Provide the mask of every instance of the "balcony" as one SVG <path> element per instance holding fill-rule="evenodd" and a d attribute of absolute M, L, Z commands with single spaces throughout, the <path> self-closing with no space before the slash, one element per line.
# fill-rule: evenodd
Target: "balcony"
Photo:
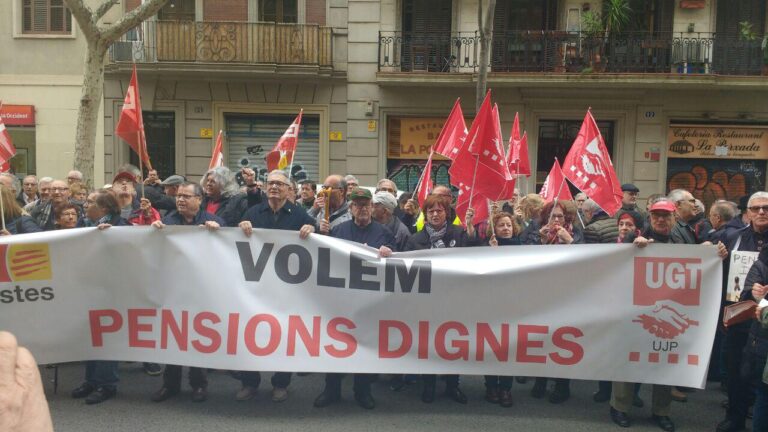
<path fill-rule="evenodd" d="M 176 71 L 226 71 L 231 74 L 244 73 L 279 73 L 332 75 L 333 70 L 332 47 L 332 28 L 314 25 L 271 23 L 217 22 L 165 21 L 149 21 L 130 31 L 110 47 L 108 70 L 121 70 L 135 62 L 145 68 Z"/>
<path fill-rule="evenodd" d="M 542 81 L 559 81 L 621 79 L 706 82 L 732 76 L 762 85 L 768 84 L 768 80 L 760 78 L 767 60 L 759 39 L 751 41 L 709 33 L 670 33 L 664 34 L 628 33 L 599 37 L 576 32 L 549 31 L 533 32 L 496 33 L 493 38 L 489 80 Z M 460 83 L 471 81 L 479 66 L 479 36 L 475 33 L 418 34 L 398 32 L 380 32 L 379 47 L 379 82 L 408 80 L 408 76 L 416 76 L 439 83 Z"/>

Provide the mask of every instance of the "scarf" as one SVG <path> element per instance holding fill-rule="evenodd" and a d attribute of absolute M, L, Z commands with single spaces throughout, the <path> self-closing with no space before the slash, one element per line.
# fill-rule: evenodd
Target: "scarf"
<path fill-rule="evenodd" d="M 445 235 L 447 230 L 447 222 L 439 230 L 435 230 L 431 225 L 427 224 L 425 225 L 425 229 L 429 237 L 430 244 L 432 249 L 441 248 L 446 248 L 446 246 L 442 239 Z"/>
<path fill-rule="evenodd" d="M 550 229 L 546 236 L 545 241 L 541 244 L 549 244 L 547 245 L 556 244 L 560 244 L 560 239 L 557 235 L 557 231 Z M 564 228 L 573 238 L 573 228 L 572 224 L 568 223 L 561 226 Z"/>

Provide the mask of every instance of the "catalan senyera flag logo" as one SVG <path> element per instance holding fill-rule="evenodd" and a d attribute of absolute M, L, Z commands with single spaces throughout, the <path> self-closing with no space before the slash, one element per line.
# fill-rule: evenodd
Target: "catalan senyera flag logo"
<path fill-rule="evenodd" d="M 39 280 L 48 280 L 52 278 L 52 271 L 48 244 L 41 243 L 31 244 L 0 245 L 0 282 L 24 281 Z"/>

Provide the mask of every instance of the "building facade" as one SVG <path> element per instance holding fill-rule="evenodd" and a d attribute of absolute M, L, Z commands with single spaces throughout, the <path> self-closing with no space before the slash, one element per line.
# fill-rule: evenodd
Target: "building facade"
<path fill-rule="evenodd" d="M 0 101 L 3 105 L 0 113 L 17 149 L 17 154 L 11 161 L 13 171 L 19 175 L 38 174 L 63 178 L 72 167 L 75 147 L 75 129 L 81 91 L 86 44 L 76 24 L 61 2 L 54 0 L 43 2 L 27 0 L 7 0 L 0 3 Z M 95 182 L 102 185 L 104 171 L 103 158 L 98 157 L 95 163 Z M 96 142 L 96 155 L 103 155 L 103 123 L 100 119 Z"/>
<path fill-rule="evenodd" d="M 113 132 L 134 61 L 137 66 L 150 155 L 161 176 L 177 173 L 196 179 L 206 170 L 216 135 L 223 130 L 226 165 L 235 170 L 246 165 L 265 171 L 264 156 L 302 108 L 304 113 L 294 175 L 319 181 L 331 173 L 355 174 L 366 186 L 385 176 L 393 178 L 403 190 L 413 187 L 443 122 L 456 98 L 460 98 L 468 122 L 473 117 L 479 60 L 477 0 L 274 0 L 171 0 L 160 13 L 114 43 L 106 69 L 103 111 L 103 153 L 98 153 L 104 178 L 109 179 L 118 166 L 135 158 Z M 620 180 L 639 185 L 642 197 L 682 186 L 709 203 L 720 198 L 734 199 L 765 187 L 768 152 L 768 79 L 765 75 L 768 55 L 763 42 L 768 24 L 764 0 L 627 0 L 632 12 L 624 22 L 607 26 L 595 16 L 604 9 L 601 1 L 549 0 L 497 0 L 488 85 L 499 108 L 505 138 L 516 112 L 528 134 L 534 176 L 520 182 L 521 191 L 533 192 L 543 182 L 555 157 L 563 159 L 590 106 L 605 138 Z M 106 18 L 115 19 L 138 4 L 141 0 L 124 0 Z M 433 170 L 437 183 L 447 183 L 447 162 L 439 160 Z M 72 90 L 79 84 L 79 64 L 55 68 L 72 74 Z M 35 100 L 36 119 L 41 129 L 47 116 Z M 77 95 L 66 98 L 73 125 Z M 9 104 L 7 78 L 0 74 L 2 96 Z M 65 40 L 82 49 L 75 30 Z M 37 165 L 49 163 L 37 152 Z"/>

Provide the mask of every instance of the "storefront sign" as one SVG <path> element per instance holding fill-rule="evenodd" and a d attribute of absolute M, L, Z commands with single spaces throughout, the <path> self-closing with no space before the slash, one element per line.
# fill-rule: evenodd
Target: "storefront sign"
<path fill-rule="evenodd" d="M 0 108 L 0 117 L 6 126 L 35 126 L 35 111 L 33 105 L 2 105 Z"/>
<path fill-rule="evenodd" d="M 437 139 L 445 121 L 445 118 L 401 118 L 400 153 L 401 158 L 426 159 L 429 155 L 430 149 Z"/>
<path fill-rule="evenodd" d="M 724 126 L 672 125 L 669 129 L 668 138 L 668 156 L 672 158 L 743 159 L 768 159 L 768 127 Z"/>

